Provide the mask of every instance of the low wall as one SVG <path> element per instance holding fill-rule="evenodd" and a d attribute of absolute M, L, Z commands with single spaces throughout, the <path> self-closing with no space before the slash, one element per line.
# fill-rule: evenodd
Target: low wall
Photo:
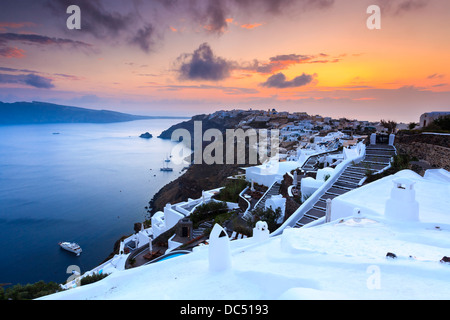
<path fill-rule="evenodd" d="M 400 142 L 395 145 L 400 153 L 405 153 L 412 157 L 416 157 L 420 160 L 424 160 L 429 163 L 433 167 L 440 168 L 444 168 L 445 170 L 450 171 L 450 148 L 438 145 L 431 144 L 424 142 L 412 141 L 410 142 Z"/>

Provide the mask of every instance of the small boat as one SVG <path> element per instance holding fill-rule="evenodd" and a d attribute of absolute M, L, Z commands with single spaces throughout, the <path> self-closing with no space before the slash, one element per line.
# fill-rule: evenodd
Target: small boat
<path fill-rule="evenodd" d="M 78 256 L 81 254 L 82 250 L 80 246 L 76 243 L 72 242 L 62 242 L 58 243 L 61 248 L 74 253 Z"/>
<path fill-rule="evenodd" d="M 172 172 L 173 170 L 174 169 L 168 166 L 168 162 L 170 162 L 170 160 L 167 161 L 166 159 L 164 163 L 163 161 L 163 167 L 159 169 L 161 170 L 159 171 Z"/>

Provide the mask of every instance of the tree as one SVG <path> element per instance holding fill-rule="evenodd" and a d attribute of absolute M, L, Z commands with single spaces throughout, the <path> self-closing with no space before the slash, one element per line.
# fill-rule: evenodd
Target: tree
<path fill-rule="evenodd" d="M 210 219 L 214 219 L 217 215 L 228 212 L 228 207 L 226 202 L 222 202 L 210 201 L 210 202 L 199 205 L 190 216 L 191 221 L 193 222 L 194 228 L 198 226 L 200 222 Z"/>
<path fill-rule="evenodd" d="M 412 122 L 408 125 L 409 130 L 413 130 L 417 125 L 418 127 L 418 123 Z"/>
<path fill-rule="evenodd" d="M 394 133 L 397 126 L 397 122 L 391 120 L 385 121 L 387 120 L 381 120 L 380 122 L 383 127 L 387 129 L 389 134 Z"/>
<path fill-rule="evenodd" d="M 33 284 L 29 284 L 25 285 L 18 284 L 12 287 L 6 289 L 2 295 L 0 292 L 0 298 L 6 299 L 17 300 L 29 300 L 52 294 L 58 292 L 62 290 L 58 283 L 53 282 L 45 283 L 44 281 L 40 281 Z"/>
<path fill-rule="evenodd" d="M 438 128 L 438 130 L 445 131 L 450 131 L 450 115 L 446 115 L 448 116 L 442 116 L 435 120 L 432 124 Z"/>
<path fill-rule="evenodd" d="M 271 232 L 275 231 L 278 227 L 279 226 L 277 222 L 281 215 L 281 209 L 277 208 L 275 211 L 270 208 L 266 209 L 258 208 L 253 211 L 253 215 L 254 219 L 253 220 L 252 227 L 254 227 L 258 221 L 263 221 L 267 222 L 269 230 Z"/>

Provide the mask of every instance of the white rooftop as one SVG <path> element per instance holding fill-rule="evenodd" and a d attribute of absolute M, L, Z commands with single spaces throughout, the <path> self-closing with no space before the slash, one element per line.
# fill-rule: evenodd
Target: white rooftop
<path fill-rule="evenodd" d="M 448 228 L 438 230 L 418 227 L 404 230 L 371 220 L 362 220 L 359 224 L 350 219 L 342 223 L 324 225 L 319 227 L 300 229 L 287 229 L 284 234 L 252 247 L 236 246 L 251 242 L 249 238 L 232 242 L 232 269 L 224 272 L 211 272 L 208 268 L 208 249 L 203 250 L 169 260 L 138 268 L 114 273 L 100 282 L 46 297 L 48 299 L 98 299 L 215 300 L 228 299 L 232 300 L 287 299 L 450 299 L 450 265 L 438 261 L 450 252 L 450 232 Z M 399 258 L 393 260 L 385 258 L 387 252 L 395 253 Z M 410 254 L 416 258 L 410 259 Z"/>
<path fill-rule="evenodd" d="M 232 267 L 224 271 L 211 271 L 209 265 L 208 246 L 204 246 L 190 254 L 134 269 L 116 272 L 99 282 L 46 297 L 43 299 L 124 299 L 223 300 L 298 299 L 450 299 L 450 263 L 439 263 L 444 256 L 450 256 L 450 226 L 448 196 L 450 184 L 413 176 L 408 170 L 398 176 L 385 179 L 361 189 L 359 204 L 372 205 L 384 199 L 392 186 L 392 179 L 401 177 L 416 180 L 415 186 L 418 200 L 422 207 L 425 203 L 428 209 L 420 211 L 420 221 L 407 223 L 394 222 L 379 214 L 383 203 L 374 207 L 373 214 L 363 214 L 362 220 L 349 217 L 316 227 L 284 230 L 283 234 L 258 243 L 255 239 L 249 238 L 230 242 Z M 389 251 L 398 257 L 394 259 L 385 258 Z"/>
<path fill-rule="evenodd" d="M 390 198 L 394 182 L 400 179 L 400 181 L 406 180 L 414 183 L 415 198 L 419 205 L 419 218 L 421 222 L 426 223 L 446 224 L 450 226 L 450 178 L 446 170 L 427 170 L 424 178 L 414 172 L 409 170 L 403 170 L 394 175 L 389 176 L 351 191 L 343 195 L 333 199 L 332 210 L 332 221 L 347 216 L 352 212 L 349 208 L 360 208 L 365 215 L 372 215 L 384 220 L 384 213 L 386 201 Z"/>

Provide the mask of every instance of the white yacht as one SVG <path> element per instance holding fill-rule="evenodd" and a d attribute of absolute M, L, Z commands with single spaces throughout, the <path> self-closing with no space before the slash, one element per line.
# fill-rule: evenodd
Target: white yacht
<path fill-rule="evenodd" d="M 81 254 L 82 250 L 80 246 L 76 243 L 72 242 L 62 242 L 58 243 L 60 246 L 62 248 L 66 250 L 74 253 L 78 256 Z"/>

